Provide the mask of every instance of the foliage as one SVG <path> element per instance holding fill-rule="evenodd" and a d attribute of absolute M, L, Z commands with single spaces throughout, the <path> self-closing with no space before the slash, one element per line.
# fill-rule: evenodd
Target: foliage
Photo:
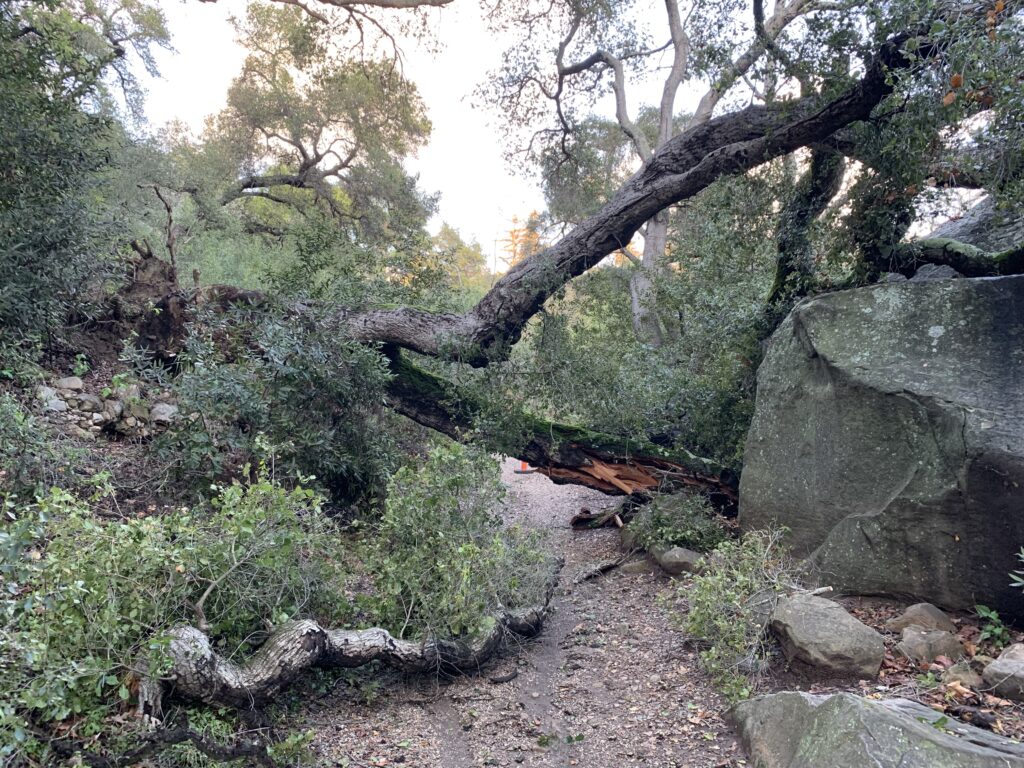
<path fill-rule="evenodd" d="M 0 542 L 0 574 L 4 586 L 0 614 L 0 752 L 6 761 L 19 754 L 45 755 L 47 746 L 29 734 L 29 722 L 39 725 L 76 717 L 79 736 L 88 738 L 115 726 L 107 718 L 126 706 L 143 660 L 158 671 L 165 642 L 161 634 L 178 623 L 200 621 L 227 653 L 249 646 L 268 627 L 298 615 L 313 615 L 324 621 L 344 621 L 349 615 L 348 604 L 338 598 L 345 575 L 333 553 L 335 532 L 322 511 L 318 496 L 302 488 L 286 491 L 262 474 L 256 484 L 223 486 L 209 505 L 162 516 L 104 521 L 93 516 L 87 502 L 58 489 L 26 506 L 8 502 Z"/>
<path fill-rule="evenodd" d="M 57 484 L 59 479 L 69 469 L 71 456 L 47 436 L 42 425 L 9 394 L 0 394 L 0 499 L 9 494 L 31 497 L 34 492 L 42 490 L 44 486 Z"/>
<path fill-rule="evenodd" d="M 183 418 L 155 447 L 177 476 L 199 490 L 225 478 L 235 476 L 243 466 L 266 459 L 283 475 L 315 477 L 316 483 L 327 490 L 334 505 L 356 504 L 382 492 L 393 461 L 388 436 L 380 430 L 384 388 L 389 376 L 385 361 L 375 349 L 338 337 L 328 324 L 311 311 L 304 321 L 296 321 L 280 308 L 236 309 L 223 315 L 211 315 L 193 326 L 181 374 L 173 383 Z"/>
<path fill-rule="evenodd" d="M 975 613 L 984 621 L 979 638 L 979 642 L 989 641 L 998 649 L 1008 645 L 1013 641 L 1009 630 L 1004 624 L 997 611 L 981 604 L 975 606 Z"/>
<path fill-rule="evenodd" d="M 401 637 L 449 637 L 470 636 L 486 630 L 496 610 L 537 604 L 547 577 L 543 557 L 534 538 L 515 527 L 504 527 L 498 513 L 505 497 L 497 462 L 476 450 L 456 444 L 438 444 L 431 451 L 423 463 L 398 470 L 389 484 L 385 512 L 373 534 L 369 562 L 376 576 L 384 625 Z"/>
<path fill-rule="evenodd" d="M 712 550 L 719 546 L 729 536 L 717 517 L 713 508 L 704 496 L 684 491 L 680 493 L 657 495 L 652 502 L 641 509 L 629 524 L 629 528 L 639 546 L 647 550 L 657 546 L 681 546 L 704 552 Z"/>
<path fill-rule="evenodd" d="M 688 611 L 679 620 L 687 634 L 701 641 L 703 645 L 700 655 L 702 665 L 725 696 L 733 701 L 745 698 L 756 688 L 758 671 L 761 665 L 766 625 L 777 596 L 791 587 L 793 569 L 781 544 L 782 530 L 749 531 L 740 540 L 726 540 L 705 560 L 706 568 L 689 586 L 680 587 L 679 596 L 688 602 Z"/>

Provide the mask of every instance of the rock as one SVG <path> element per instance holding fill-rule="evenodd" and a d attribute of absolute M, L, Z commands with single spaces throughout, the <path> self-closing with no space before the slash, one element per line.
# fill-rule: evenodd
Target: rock
<path fill-rule="evenodd" d="M 993 693 L 1003 697 L 1020 701 L 1024 701 L 1024 644 L 1018 643 L 1006 648 L 995 661 L 986 666 L 982 674 L 984 682 L 991 687 Z"/>
<path fill-rule="evenodd" d="M 162 402 L 154 404 L 150 410 L 150 420 L 159 424 L 168 424 L 172 422 L 178 413 L 178 406 Z"/>
<path fill-rule="evenodd" d="M 50 412 L 55 413 L 66 412 L 68 409 L 68 405 L 62 399 L 54 398 L 45 402 L 43 406 L 44 412 Z"/>
<path fill-rule="evenodd" d="M 942 630 L 929 630 L 915 625 L 907 627 L 903 630 L 901 642 L 895 647 L 908 658 L 918 662 L 932 662 L 940 656 L 944 656 L 950 659 L 956 659 L 963 655 L 963 647 L 959 640 L 950 633 Z"/>
<path fill-rule="evenodd" d="M 72 429 L 74 435 L 82 439 L 93 440 L 95 439 L 95 434 L 92 433 L 88 428 L 84 428 L 80 426 L 77 426 Z"/>
<path fill-rule="evenodd" d="M 996 734 L 962 723 L 920 704 L 903 699 L 880 701 L 868 700 L 849 693 L 826 696 L 794 692 L 784 692 L 755 698 L 736 705 L 730 713 L 755 768 L 967 768 L 1017 768 L 1024 765 L 1024 747 Z"/>
<path fill-rule="evenodd" d="M 57 380 L 53 382 L 55 387 L 60 390 L 79 392 L 84 389 L 84 384 L 81 378 L 74 376 L 57 379 Z"/>
<path fill-rule="evenodd" d="M 886 629 L 892 632 L 901 632 L 907 627 L 915 625 L 924 629 L 940 630 L 956 634 L 957 628 L 947 614 L 935 606 L 929 603 L 918 603 L 907 608 L 902 615 L 886 622 Z"/>
<path fill-rule="evenodd" d="M 34 394 L 35 398 L 44 402 L 48 402 L 57 398 L 57 392 L 54 388 L 44 385 L 37 385 L 34 390 Z"/>
<path fill-rule="evenodd" d="M 122 417 L 124 410 L 124 405 L 120 400 L 114 399 L 108 399 L 104 401 L 103 413 L 107 416 L 109 421 L 116 421 Z"/>
<path fill-rule="evenodd" d="M 701 553 L 682 547 L 665 547 L 655 546 L 650 551 L 650 555 L 661 568 L 671 575 L 678 575 L 685 572 L 694 573 L 699 572 L 703 558 Z"/>
<path fill-rule="evenodd" d="M 78 409 L 87 413 L 100 413 L 103 409 L 103 403 L 102 399 L 94 395 L 88 394 L 81 394 L 78 400 Z"/>
<path fill-rule="evenodd" d="M 93 425 L 101 425 L 105 423 L 109 420 L 105 413 L 93 413 L 91 418 Z"/>
<path fill-rule="evenodd" d="M 619 571 L 626 574 L 645 574 L 650 573 L 655 570 L 657 566 L 645 558 L 640 558 L 628 561 L 619 567 Z"/>
<path fill-rule="evenodd" d="M 911 595 L 949 609 L 969 609 L 981 600 L 1007 618 L 1024 619 L 1024 590 L 1012 588 L 1007 574 L 1021 566 L 1016 556 L 1024 535 L 1024 401 L 1024 276 L 897 283 L 832 293 L 800 302 L 774 334 L 759 372 L 755 412 L 746 445 L 740 491 L 740 524 L 747 530 L 780 523 L 790 530 L 788 541 L 797 556 L 806 556 L 819 581 L 849 594 Z"/>
<path fill-rule="evenodd" d="M 942 675 L 941 680 L 944 684 L 954 683 L 958 683 L 966 687 L 977 690 L 981 688 L 983 684 L 983 679 L 978 673 L 974 671 L 969 663 L 964 662 L 960 662 L 945 670 Z"/>
<path fill-rule="evenodd" d="M 861 678 L 872 678 L 876 676 L 884 657 L 884 641 L 880 634 L 862 623 L 833 601 L 807 594 L 797 594 L 790 597 L 780 597 L 771 618 L 770 629 L 779 639 L 787 659 L 799 661 L 830 673 L 842 675 L 855 675 Z"/>
<path fill-rule="evenodd" d="M 919 282 L 923 281 L 961 278 L 964 276 L 949 265 L 923 264 L 910 279 L 911 282 Z"/>
<path fill-rule="evenodd" d="M 878 282 L 883 283 L 890 283 L 903 282 L 907 280 L 906 276 L 899 273 L 891 272 L 884 272 L 879 277 Z"/>
<path fill-rule="evenodd" d="M 140 401 L 134 401 L 128 404 L 127 410 L 130 417 L 142 422 L 148 421 L 150 417 L 150 411 L 146 404 Z"/>
<path fill-rule="evenodd" d="M 635 534 L 629 525 L 625 525 L 620 530 L 620 541 L 622 549 L 630 551 L 636 548 L 636 538 Z"/>

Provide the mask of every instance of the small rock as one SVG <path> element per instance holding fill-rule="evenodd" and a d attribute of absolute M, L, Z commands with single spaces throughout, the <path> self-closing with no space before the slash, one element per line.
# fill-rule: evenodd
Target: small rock
<path fill-rule="evenodd" d="M 178 412 L 178 407 L 168 403 L 156 403 L 150 410 L 150 420 L 159 424 L 168 424 L 174 420 Z"/>
<path fill-rule="evenodd" d="M 109 399 L 104 402 L 103 412 L 108 415 L 108 420 L 113 421 L 120 419 L 124 411 L 124 405 L 120 400 L 114 399 Z"/>
<path fill-rule="evenodd" d="M 132 428 L 137 426 L 139 422 L 134 416 L 129 416 L 122 421 L 127 427 Z"/>
<path fill-rule="evenodd" d="M 621 545 L 624 550 L 630 551 L 636 548 L 636 536 L 629 525 L 625 525 L 620 530 L 620 541 Z"/>
<path fill-rule="evenodd" d="M 95 440 L 95 435 L 87 429 L 78 426 L 73 429 L 73 434 L 78 437 L 84 439 L 91 440 Z"/>
<path fill-rule="evenodd" d="M 964 276 L 949 265 L 935 264 L 923 264 L 915 273 L 909 282 L 921 282 L 926 281 L 959 278 Z"/>
<path fill-rule="evenodd" d="M 94 425 L 100 425 L 105 423 L 109 420 L 107 416 L 103 413 L 92 413 L 91 420 Z"/>
<path fill-rule="evenodd" d="M 54 398 L 46 401 L 43 407 L 44 412 L 50 412 L 54 413 L 65 412 L 68 410 L 68 406 L 64 401 L 57 398 Z"/>
<path fill-rule="evenodd" d="M 947 614 L 935 606 L 929 603 L 918 603 L 907 608 L 902 615 L 886 622 L 886 629 L 895 633 L 901 632 L 909 626 L 915 625 L 927 630 L 939 630 L 956 634 L 957 628 Z"/>
<path fill-rule="evenodd" d="M 983 680 L 981 676 L 971 668 L 970 663 L 959 662 L 943 672 L 941 679 L 946 684 L 955 682 L 972 689 L 979 689 L 983 684 Z"/>
<path fill-rule="evenodd" d="M 137 401 L 129 403 L 128 408 L 129 417 L 133 417 L 139 421 L 148 421 L 150 414 L 149 409 L 144 403 Z"/>
<path fill-rule="evenodd" d="M 102 399 L 94 395 L 88 394 L 83 394 L 79 396 L 78 409 L 87 413 L 100 413 L 103 409 L 103 403 Z"/>
<path fill-rule="evenodd" d="M 835 674 L 855 675 L 861 678 L 872 678 L 876 676 L 883 660 L 885 651 L 884 642 L 881 635 L 855 618 L 833 601 L 803 593 L 799 593 L 790 597 L 780 597 L 771 618 L 770 628 L 779 639 L 787 659 L 799 661 Z"/>
<path fill-rule="evenodd" d="M 695 573 L 699 572 L 703 558 L 702 554 L 689 549 L 678 547 L 667 548 L 663 547 L 653 547 L 650 551 L 651 556 L 660 567 L 671 575 L 678 575 L 684 572 Z"/>
<path fill-rule="evenodd" d="M 44 385 L 36 385 L 34 392 L 35 398 L 44 402 L 48 402 L 56 398 L 57 393 L 54 388 Z"/>
<path fill-rule="evenodd" d="M 984 682 L 991 687 L 994 693 L 1003 697 L 1020 701 L 1024 701 L 1024 644 L 1016 643 L 1006 648 L 997 659 L 986 667 L 982 675 Z"/>
<path fill-rule="evenodd" d="M 902 633 L 902 641 L 895 647 L 908 658 L 918 662 L 930 662 L 941 656 L 945 656 L 951 659 L 955 659 L 963 655 L 963 648 L 959 640 L 949 632 L 940 630 L 929 630 L 915 625 L 905 627 Z"/>
<path fill-rule="evenodd" d="M 84 386 L 82 379 L 76 376 L 71 376 L 58 379 L 54 382 L 54 386 L 58 389 L 79 392 L 83 390 Z"/>
<path fill-rule="evenodd" d="M 885 272 L 879 276 L 878 283 L 898 283 L 907 281 L 907 277 L 899 273 Z"/>
<path fill-rule="evenodd" d="M 650 573 L 654 570 L 656 566 L 646 559 L 636 559 L 628 561 L 619 567 L 620 572 L 627 574 L 641 574 Z"/>

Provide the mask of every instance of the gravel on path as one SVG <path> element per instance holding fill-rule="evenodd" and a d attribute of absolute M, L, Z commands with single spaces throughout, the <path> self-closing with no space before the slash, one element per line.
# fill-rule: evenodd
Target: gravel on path
<path fill-rule="evenodd" d="M 425 768 L 474 768 L 478 766 L 509 766 L 615 768 L 640 765 L 655 768 L 724 768 L 745 765 L 742 751 L 722 717 L 725 705 L 699 669 L 694 649 L 685 645 L 683 635 L 671 626 L 668 609 L 659 604 L 659 596 L 671 594 L 671 581 L 651 568 L 632 574 L 619 569 L 575 585 L 573 575 L 620 554 L 616 530 L 573 531 L 568 520 L 584 506 L 599 510 L 615 500 L 578 486 L 557 486 L 540 474 L 515 474 L 518 462 L 504 461 L 503 478 L 510 492 L 510 516 L 544 533 L 548 546 L 565 560 L 553 612 L 539 638 L 510 649 L 478 674 L 451 679 L 403 675 L 378 668 L 362 672 L 363 692 L 375 694 L 360 701 L 358 687 L 344 687 L 307 704 L 295 725 L 315 731 L 313 748 L 323 766 L 421 766 Z"/>

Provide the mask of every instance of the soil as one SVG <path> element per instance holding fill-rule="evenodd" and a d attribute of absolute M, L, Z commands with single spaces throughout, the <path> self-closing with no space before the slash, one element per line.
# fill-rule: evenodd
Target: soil
<path fill-rule="evenodd" d="M 616 529 L 573 531 L 568 521 L 584 507 L 599 509 L 615 502 L 600 493 L 573 486 L 556 486 L 540 474 L 515 474 L 518 463 L 510 460 L 503 464 L 503 477 L 511 493 L 510 517 L 543 532 L 551 550 L 566 559 L 551 616 L 537 640 L 514 647 L 477 674 L 453 679 L 401 675 L 374 668 L 348 677 L 345 684 L 321 696 L 295 717 L 294 726 L 314 730 L 313 748 L 323 766 L 414 766 L 456 768 L 483 766 L 585 766 L 592 768 L 639 766 L 707 768 L 745 765 L 743 754 L 722 715 L 726 706 L 699 669 L 695 651 L 671 624 L 669 607 L 658 604 L 673 593 L 673 581 L 649 567 L 618 569 L 575 584 L 577 575 L 621 555 Z"/>

